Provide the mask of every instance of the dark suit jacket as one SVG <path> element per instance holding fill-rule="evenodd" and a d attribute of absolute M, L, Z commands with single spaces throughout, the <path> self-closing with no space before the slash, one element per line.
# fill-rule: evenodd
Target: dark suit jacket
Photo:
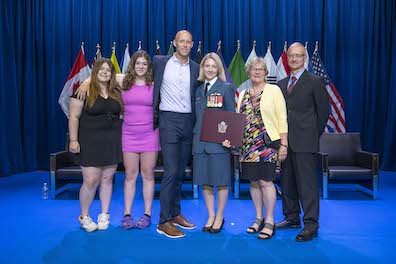
<path fill-rule="evenodd" d="M 278 85 L 281 89 L 284 95 L 286 101 L 288 122 L 288 144 L 292 151 L 297 152 L 309 152 L 313 153 L 319 151 L 319 137 L 323 132 L 329 116 L 329 101 L 324 79 L 305 70 L 297 82 L 289 95 L 287 91 L 287 87 L 290 76 L 285 78 L 278 82 Z"/>
<path fill-rule="evenodd" d="M 207 97 L 212 94 L 216 93 L 220 94 L 223 98 L 223 103 L 222 107 L 217 107 L 213 109 L 225 111 L 235 112 L 235 97 L 233 86 L 218 79 L 213 85 L 208 92 L 205 98 L 204 91 L 204 83 L 197 88 L 195 96 L 195 110 L 196 120 L 193 132 L 193 153 L 202 153 L 205 151 L 208 153 L 226 153 L 230 150 L 226 148 L 221 145 L 221 144 L 203 141 L 200 141 L 200 137 L 203 119 L 204 111 L 207 107 Z"/>
<path fill-rule="evenodd" d="M 166 64 L 172 55 L 165 56 L 161 55 L 156 55 L 153 59 L 154 86 L 153 98 L 154 114 L 153 118 L 154 130 L 159 126 L 158 120 L 159 114 L 160 92 L 165 68 Z M 197 79 L 199 75 L 199 65 L 194 61 L 190 59 L 189 61 L 190 71 L 190 85 L 191 103 L 192 113 L 194 117 L 195 104 L 194 106 L 195 89 L 201 84 Z"/>

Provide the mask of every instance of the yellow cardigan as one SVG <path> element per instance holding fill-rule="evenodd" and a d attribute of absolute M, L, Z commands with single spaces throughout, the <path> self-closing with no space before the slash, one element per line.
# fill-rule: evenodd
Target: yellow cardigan
<path fill-rule="evenodd" d="M 284 97 L 279 87 L 275 85 L 267 83 L 264 88 L 263 93 L 261 97 L 260 104 L 260 110 L 261 114 L 267 133 L 273 142 L 274 141 L 280 139 L 280 133 L 288 133 L 287 114 L 286 105 Z M 248 88 L 240 93 L 237 106 L 237 112 L 240 112 L 240 108 L 242 100 L 246 91 L 252 88 Z"/>

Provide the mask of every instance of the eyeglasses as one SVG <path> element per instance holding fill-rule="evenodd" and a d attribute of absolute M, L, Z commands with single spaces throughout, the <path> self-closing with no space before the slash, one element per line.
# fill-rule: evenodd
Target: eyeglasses
<path fill-rule="evenodd" d="M 306 56 L 305 54 L 287 54 L 287 57 L 290 59 L 294 59 L 295 58 L 300 59 Z"/>
<path fill-rule="evenodd" d="M 265 72 L 265 69 L 263 68 L 251 68 L 250 71 L 253 72 L 259 72 L 260 73 Z"/>

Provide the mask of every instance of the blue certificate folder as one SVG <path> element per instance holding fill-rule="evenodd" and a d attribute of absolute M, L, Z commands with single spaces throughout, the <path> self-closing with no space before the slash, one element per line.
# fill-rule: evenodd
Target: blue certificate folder
<path fill-rule="evenodd" d="M 238 147 L 242 145 L 242 141 L 245 123 L 246 121 L 246 115 L 238 113 L 212 109 L 206 108 L 204 112 L 200 140 L 205 141 L 212 142 L 221 144 L 227 138 L 231 143 L 232 146 Z"/>

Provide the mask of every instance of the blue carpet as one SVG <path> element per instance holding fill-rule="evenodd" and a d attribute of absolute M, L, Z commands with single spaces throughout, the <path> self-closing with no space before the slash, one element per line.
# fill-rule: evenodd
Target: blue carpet
<path fill-rule="evenodd" d="M 159 216 L 159 203 L 157 194 L 153 206 L 153 224 L 146 230 L 133 229 L 125 231 L 120 227 L 123 211 L 123 174 L 117 174 L 114 193 L 110 211 L 112 224 L 108 230 L 88 233 L 80 229 L 78 221 L 79 209 L 77 189 L 63 194 L 57 200 L 41 200 L 41 191 L 43 180 L 48 178 L 48 172 L 31 172 L 0 179 L 0 208 L 2 212 L 0 230 L 0 263 L 232 263 L 307 263 L 393 263 L 396 228 L 391 221 L 396 218 L 394 207 L 396 200 L 396 172 L 380 172 L 380 198 L 374 201 L 359 192 L 343 189 L 329 192 L 329 200 L 322 200 L 319 237 L 312 242 L 300 243 L 293 241 L 299 230 L 278 231 L 273 239 L 266 241 L 258 240 L 256 236 L 247 234 L 245 230 L 255 219 L 253 203 L 249 200 L 247 184 L 242 186 L 241 199 L 237 200 L 230 195 L 225 214 L 225 226 L 221 233 L 214 235 L 200 231 L 206 220 L 206 210 L 201 192 L 198 200 L 193 200 L 190 186 L 183 186 L 183 214 L 197 225 L 197 230 L 186 231 L 186 237 L 179 239 L 169 239 L 160 235 L 155 231 Z M 133 218 L 138 220 L 143 212 L 143 199 L 141 195 L 141 182 L 137 182 L 139 187 L 133 208 Z M 91 211 L 94 221 L 100 212 L 99 200 L 95 199 Z M 277 200 L 276 216 L 277 221 L 283 219 L 280 200 Z"/>

